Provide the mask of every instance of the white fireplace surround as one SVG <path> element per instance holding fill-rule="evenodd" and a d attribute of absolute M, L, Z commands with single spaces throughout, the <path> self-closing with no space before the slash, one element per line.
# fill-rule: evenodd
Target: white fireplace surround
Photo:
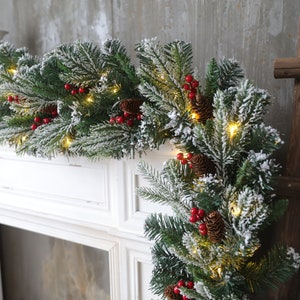
<path fill-rule="evenodd" d="M 94 162 L 84 158 L 69 158 L 61 156 L 51 159 L 36 158 L 28 156 L 17 156 L 11 148 L 0 147 L 0 220 L 1 224 L 12 226 L 108 251 L 109 255 L 111 300 L 143 300 L 158 299 L 149 292 L 149 283 L 152 268 L 151 263 L 150 244 L 143 235 L 144 220 L 149 213 L 156 211 L 163 211 L 167 212 L 168 208 L 156 205 L 139 198 L 136 194 L 136 188 L 148 184 L 137 171 L 137 164 L 140 159 L 125 159 L 119 160 L 107 159 Z M 169 146 L 164 146 L 158 151 L 150 152 L 140 158 L 160 170 L 163 162 L 176 154 Z"/>

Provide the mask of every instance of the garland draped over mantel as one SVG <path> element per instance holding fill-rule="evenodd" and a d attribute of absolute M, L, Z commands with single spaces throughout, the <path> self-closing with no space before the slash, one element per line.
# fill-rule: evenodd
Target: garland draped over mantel
<path fill-rule="evenodd" d="M 60 154 L 85 156 L 94 159 L 108 157 L 114 158 L 133 157 L 134 153 L 157 148 L 168 139 L 179 149 L 177 157 L 166 162 L 160 173 L 141 161 L 139 168 L 153 186 L 139 189 L 139 195 L 151 201 L 169 205 L 173 210 L 173 216 L 157 213 L 149 215 L 145 224 L 145 235 L 155 243 L 152 249 L 154 267 L 151 288 L 154 293 L 171 300 L 205 299 L 230 300 L 248 299 L 249 295 L 280 284 L 292 276 L 299 268 L 300 258 L 293 248 L 282 245 L 273 247 L 258 255 L 261 244 L 259 233 L 272 222 L 277 221 L 287 208 L 287 200 L 274 200 L 274 180 L 281 169 L 272 156 L 282 143 L 278 131 L 263 123 L 263 116 L 271 99 L 266 91 L 255 87 L 252 82 L 246 79 L 238 62 L 233 59 L 210 60 L 205 73 L 195 74 L 192 65 L 192 46 L 188 43 L 178 40 L 162 46 L 156 39 L 141 41 L 135 48 L 139 62 L 135 67 L 120 40 L 107 40 L 101 48 L 91 43 L 76 42 L 62 45 L 40 58 L 30 55 L 25 48 L 17 49 L 7 42 L 0 42 L 0 143 L 7 143 L 15 147 L 16 153 L 50 157 Z"/>

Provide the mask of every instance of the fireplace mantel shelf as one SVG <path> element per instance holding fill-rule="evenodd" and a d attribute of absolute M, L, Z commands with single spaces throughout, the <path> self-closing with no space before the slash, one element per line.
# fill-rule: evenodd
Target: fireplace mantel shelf
<path fill-rule="evenodd" d="M 109 251 L 112 300 L 139 299 L 154 299 L 148 290 L 148 284 L 151 273 L 150 243 L 143 237 L 143 229 L 146 216 L 155 211 L 167 211 L 166 207 L 147 202 L 136 195 L 136 188 L 148 184 L 137 171 L 137 164 L 140 158 L 119 160 L 107 159 L 93 162 L 85 158 L 69 158 L 62 156 L 51 159 L 36 158 L 28 156 L 17 156 L 11 148 L 1 146 L 0 151 L 0 223 L 7 225 L 75 242 Z M 163 162 L 174 155 L 174 150 L 167 144 L 158 151 L 150 152 L 141 158 L 157 169 L 161 169 Z M 127 281 L 128 293 L 120 293 L 120 279 L 124 290 L 124 281 Z"/>

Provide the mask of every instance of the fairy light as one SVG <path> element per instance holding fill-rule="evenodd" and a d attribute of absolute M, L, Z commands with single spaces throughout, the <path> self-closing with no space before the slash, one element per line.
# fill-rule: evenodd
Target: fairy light
<path fill-rule="evenodd" d="M 191 114 L 191 118 L 194 120 L 199 120 L 200 119 L 200 115 L 194 112 Z"/>
<path fill-rule="evenodd" d="M 118 86 L 117 84 L 113 86 L 112 89 L 112 93 L 115 94 L 119 92 L 121 88 L 119 84 Z"/>
<path fill-rule="evenodd" d="M 89 104 L 93 103 L 94 102 L 94 98 L 90 95 L 87 95 L 86 99 L 85 97 L 85 101 Z"/>
<path fill-rule="evenodd" d="M 237 205 L 233 203 L 230 205 L 230 209 L 232 216 L 236 217 L 240 216 L 241 212 L 241 208 Z"/>
<path fill-rule="evenodd" d="M 239 128 L 240 128 L 240 124 L 236 122 L 233 122 L 228 125 L 228 130 L 229 138 L 232 139 L 236 136 L 237 133 Z"/>
<path fill-rule="evenodd" d="M 62 144 L 62 146 L 67 149 L 68 149 L 73 141 L 73 138 L 71 136 L 67 136 L 63 139 Z"/>
<path fill-rule="evenodd" d="M 13 67 L 11 67 L 7 70 L 10 74 L 15 75 L 17 71 L 17 69 Z"/>

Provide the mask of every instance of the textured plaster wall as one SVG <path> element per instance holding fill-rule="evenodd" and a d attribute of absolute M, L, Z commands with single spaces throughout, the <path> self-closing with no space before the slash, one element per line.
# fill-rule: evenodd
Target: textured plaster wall
<path fill-rule="evenodd" d="M 289 121 L 292 108 L 291 104 L 293 95 L 293 80 L 274 80 L 273 75 L 273 62 L 276 57 L 294 56 L 296 52 L 296 42 L 298 18 L 300 14 L 300 1 L 296 0 L 193 0 L 88 0 L 70 0 L 66 1 L 58 0 L 0 0 L 0 28 L 10 31 L 5 39 L 12 42 L 18 47 L 27 46 L 32 53 L 41 55 L 60 44 L 77 40 L 90 41 L 100 44 L 107 38 L 118 38 L 122 40 L 134 58 L 134 45 L 142 39 L 146 38 L 157 37 L 163 42 L 168 42 L 178 38 L 193 43 L 195 68 L 203 75 L 208 61 L 212 58 L 233 57 L 239 60 L 245 70 L 247 76 L 251 79 L 260 87 L 268 90 L 274 98 L 274 102 L 270 108 L 270 113 L 266 117 L 266 121 L 281 131 L 286 141 L 289 133 Z M 284 147 L 280 156 L 284 157 Z"/>
<path fill-rule="evenodd" d="M 273 75 L 273 62 L 276 57 L 282 57 L 295 56 L 298 18 L 300 14 L 300 0 L 294 0 L 180 0 L 25 0 L 0 0 L 0 29 L 10 31 L 5 39 L 13 43 L 18 47 L 27 46 L 33 54 L 41 55 L 59 44 L 77 40 L 90 41 L 100 44 L 107 38 L 120 38 L 124 43 L 133 57 L 134 55 L 134 45 L 142 39 L 156 37 L 164 43 L 177 39 L 189 41 L 193 44 L 195 68 L 203 75 L 207 63 L 211 58 L 234 57 L 242 64 L 247 76 L 251 79 L 260 87 L 268 90 L 275 99 L 266 118 L 266 122 L 277 128 L 282 132 L 284 140 L 288 141 L 293 95 L 293 80 L 274 80 Z M 286 145 L 279 155 L 280 160 L 284 160 Z M 20 256 L 18 260 L 19 267 L 24 265 Z M 13 229 L 8 233 L 14 237 Z M 28 250 L 24 249 L 24 258 Z"/>

